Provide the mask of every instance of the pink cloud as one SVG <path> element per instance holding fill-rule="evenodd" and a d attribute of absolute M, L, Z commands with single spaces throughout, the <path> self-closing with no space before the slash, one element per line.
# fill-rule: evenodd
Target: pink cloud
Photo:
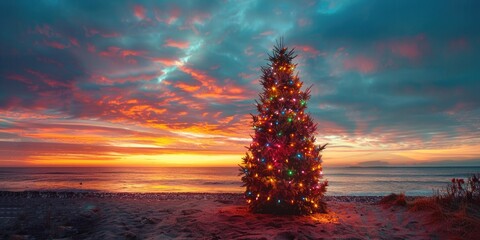
<path fill-rule="evenodd" d="M 251 79 L 256 77 L 256 75 L 251 73 L 251 74 L 246 73 L 242 72 L 243 73 L 239 73 L 238 76 L 244 79 Z"/>
<path fill-rule="evenodd" d="M 69 39 L 71 44 L 77 47 L 79 47 L 79 44 L 77 39 L 73 37 L 70 37 Z"/>
<path fill-rule="evenodd" d="M 345 59 L 343 63 L 344 69 L 347 70 L 354 70 L 358 71 L 362 73 L 369 73 L 374 72 L 377 68 L 378 66 L 376 61 L 370 58 L 363 56 L 357 56 L 357 57 Z"/>
<path fill-rule="evenodd" d="M 334 57 L 337 58 L 344 56 L 348 56 L 350 54 L 344 50 L 346 50 L 345 47 L 339 47 L 335 52 Z"/>
<path fill-rule="evenodd" d="M 200 98 L 210 98 L 224 101 L 231 100 L 245 99 L 250 98 L 249 94 L 245 94 L 245 89 L 239 86 L 236 86 L 231 80 L 227 79 L 226 82 L 226 86 L 223 87 L 218 85 L 218 80 L 210 76 L 206 73 L 202 71 L 185 66 L 181 66 L 179 69 L 201 83 L 202 88 L 201 88 L 196 92 L 195 97 Z"/>
<path fill-rule="evenodd" d="M 199 12 L 191 14 L 190 15 L 186 21 L 185 21 L 183 26 L 180 27 L 181 30 L 188 29 L 192 30 L 194 33 L 198 35 L 199 33 L 198 28 L 197 30 L 196 25 L 204 25 L 207 20 L 207 19 L 211 18 L 211 15 L 208 13 Z"/>
<path fill-rule="evenodd" d="M 54 41 L 48 41 L 44 40 L 43 43 L 47 46 L 58 49 L 65 49 L 67 46 L 61 43 Z"/>
<path fill-rule="evenodd" d="M 178 18 L 180 14 L 180 13 L 179 9 L 175 8 L 176 9 L 173 9 L 168 13 L 163 14 L 159 9 L 155 9 L 154 11 L 155 15 L 155 19 L 159 22 L 163 22 L 169 25 L 173 24 Z"/>
<path fill-rule="evenodd" d="M 268 36 L 274 34 L 274 31 L 270 30 L 269 31 L 265 31 L 259 34 L 262 36 Z"/>
<path fill-rule="evenodd" d="M 63 63 L 47 57 L 37 57 L 37 60 L 41 62 L 49 64 L 54 65 L 57 67 L 61 68 L 65 65 Z"/>
<path fill-rule="evenodd" d="M 175 88 L 176 87 L 184 91 L 189 92 L 194 92 L 200 89 L 200 86 L 190 85 L 183 83 L 180 82 L 180 83 L 175 84 Z"/>
<path fill-rule="evenodd" d="M 466 50 L 469 48 L 469 43 L 467 39 L 465 38 L 458 38 L 451 41 L 450 41 L 449 45 L 449 49 L 453 52 L 458 52 Z"/>
<path fill-rule="evenodd" d="M 146 16 L 146 12 L 144 7 L 140 5 L 135 5 L 134 8 L 134 16 L 138 18 L 140 20 L 146 19 L 145 18 Z"/>
<path fill-rule="evenodd" d="M 222 113 L 223 112 L 218 112 L 214 114 L 213 117 L 214 118 L 218 118 Z"/>
<path fill-rule="evenodd" d="M 318 50 L 311 46 L 307 45 L 295 45 L 294 48 L 299 50 L 303 52 L 308 54 L 311 57 L 316 57 L 320 55 L 325 55 L 325 53 L 322 53 Z"/>
<path fill-rule="evenodd" d="M 180 14 L 180 11 L 177 9 L 173 9 L 170 13 L 170 17 L 168 18 L 166 22 L 169 24 L 171 24 L 177 20 Z"/>
<path fill-rule="evenodd" d="M 423 56 L 425 50 L 428 48 L 428 43 L 425 38 L 426 37 L 422 34 L 414 37 L 404 38 L 399 40 L 395 40 L 384 42 L 377 45 L 378 49 L 382 54 L 386 49 L 395 55 L 411 60 L 417 60 Z"/>
<path fill-rule="evenodd" d="M 249 56 L 253 55 L 254 53 L 253 49 L 250 45 L 249 47 L 247 47 L 244 51 L 245 54 Z"/>
<path fill-rule="evenodd" d="M 450 115 L 454 115 L 462 111 L 469 109 L 471 107 L 470 104 L 469 104 L 465 102 L 457 102 L 455 105 L 445 112 Z"/>
<path fill-rule="evenodd" d="M 50 87 L 64 87 L 69 88 L 72 86 L 68 83 L 66 83 L 55 80 L 51 78 L 51 77 L 44 73 L 30 69 L 25 70 L 30 74 L 34 76 L 38 79 L 41 80 Z"/>
<path fill-rule="evenodd" d="M 88 43 L 87 46 L 87 51 L 91 52 L 92 53 L 96 52 L 96 47 L 92 44 Z"/>
<path fill-rule="evenodd" d="M 100 52 L 99 55 L 105 57 L 112 57 L 118 55 L 118 53 L 120 50 L 120 48 L 119 47 L 111 46 L 112 47 L 108 47 L 107 50 Z"/>
<path fill-rule="evenodd" d="M 209 13 L 199 12 L 197 12 L 197 13 L 190 16 L 186 21 L 188 25 L 199 24 L 204 24 L 206 20 L 210 18 L 211 17 Z"/>
<path fill-rule="evenodd" d="M 152 58 L 150 59 L 154 62 L 157 62 L 163 64 L 163 65 L 168 67 L 171 66 L 180 64 L 181 63 L 177 60 L 179 59 L 167 58 Z"/>
<path fill-rule="evenodd" d="M 143 51 L 129 50 L 124 50 L 120 51 L 120 56 L 124 57 L 133 56 L 141 56 L 145 54 L 147 52 Z"/>
<path fill-rule="evenodd" d="M 59 37 L 60 35 L 60 34 L 54 31 L 49 25 L 45 24 L 42 26 L 38 26 L 38 24 L 35 28 L 35 32 L 42 35 L 46 36 L 50 38 L 51 37 Z"/>
<path fill-rule="evenodd" d="M 45 79 L 44 80 L 44 84 L 45 82 L 48 86 L 53 87 L 69 87 L 70 85 L 66 83 L 61 82 L 51 79 L 47 79 L 49 78 Z"/>
<path fill-rule="evenodd" d="M 414 42 L 394 42 L 396 43 L 392 43 L 390 47 L 392 52 L 397 55 L 411 59 L 417 59 L 421 54 L 419 48 L 419 46 Z"/>
<path fill-rule="evenodd" d="M 176 41 L 172 39 L 167 39 L 165 44 L 162 46 L 173 47 L 183 49 L 185 49 L 189 47 L 189 42 L 187 41 Z"/>
<path fill-rule="evenodd" d="M 181 66 L 179 69 L 185 73 L 191 75 L 193 78 L 202 83 L 202 85 L 207 87 L 211 86 L 215 86 L 216 79 L 212 77 L 207 75 L 205 72 L 191 68 L 185 66 Z"/>
<path fill-rule="evenodd" d="M 96 83 L 96 84 L 107 85 L 122 84 L 127 82 L 131 82 L 146 81 L 156 78 L 158 75 L 157 73 L 154 73 L 150 74 L 138 74 L 134 75 L 118 76 L 97 75 L 95 75 L 95 74 L 91 76 L 90 81 Z"/>
<path fill-rule="evenodd" d="M 99 55 L 105 57 L 119 57 L 123 59 L 127 58 L 128 57 L 139 56 L 143 56 L 147 53 L 145 51 L 131 50 L 126 49 L 122 49 L 118 47 L 114 46 L 110 46 L 112 47 L 108 47 L 107 50 L 100 52 Z"/>
<path fill-rule="evenodd" d="M 301 18 L 297 20 L 297 25 L 300 27 L 304 27 L 311 24 L 311 21 L 307 19 L 303 18 Z"/>
<path fill-rule="evenodd" d="M 33 82 L 25 77 L 21 75 L 17 74 L 10 74 L 12 75 L 8 75 L 7 78 L 10 79 L 21 82 L 27 84 L 33 84 Z"/>
<path fill-rule="evenodd" d="M 328 121 L 324 121 L 320 120 L 322 121 L 317 121 L 317 127 L 319 131 L 326 135 L 343 135 L 348 133 L 348 130 L 344 127 L 341 126 L 334 122 Z"/>
<path fill-rule="evenodd" d="M 97 29 L 92 28 L 88 28 L 84 27 L 85 35 L 88 37 L 92 37 L 96 35 L 100 35 L 102 37 L 107 38 L 111 38 L 118 37 L 121 35 L 115 32 L 107 32 L 101 31 Z"/>

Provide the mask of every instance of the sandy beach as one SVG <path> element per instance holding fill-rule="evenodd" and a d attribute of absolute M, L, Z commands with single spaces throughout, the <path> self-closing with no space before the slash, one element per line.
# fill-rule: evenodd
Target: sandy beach
<path fill-rule="evenodd" d="M 83 193 L 50 193 L 26 192 L 17 193 L 4 192 L 0 194 L 0 238 L 5 239 L 442 239 L 442 231 L 429 224 L 425 217 L 417 212 L 411 212 L 399 206 L 389 207 L 377 203 L 382 197 L 327 197 L 328 213 L 307 216 L 279 216 L 264 214 L 253 214 L 248 212 L 240 194 L 182 194 L 169 193 L 161 194 Z"/>

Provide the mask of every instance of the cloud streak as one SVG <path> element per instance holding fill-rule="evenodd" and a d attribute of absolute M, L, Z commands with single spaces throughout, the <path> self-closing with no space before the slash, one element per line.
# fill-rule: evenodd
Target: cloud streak
<path fill-rule="evenodd" d="M 385 161 L 391 163 L 415 163 L 456 159 L 463 160 L 480 158 L 476 150 L 480 145 L 480 114 L 479 75 L 480 33 L 476 24 L 480 19 L 474 10 L 480 7 L 478 1 L 464 1 L 453 4 L 446 1 L 403 1 L 399 2 L 354 0 L 341 2 L 306 0 L 297 2 L 279 1 L 245 1 L 171 2 L 139 1 L 135 3 L 82 1 L 78 2 L 47 1 L 25 2 L 1 2 L 0 7 L 6 10 L 0 19 L 8 27 L 4 29 L 0 44 L 0 151 L 0 166 L 35 165 L 128 165 L 135 160 L 141 165 L 206 164 L 237 166 L 251 133 L 249 113 L 255 113 L 254 100 L 261 90 L 258 80 L 262 66 L 276 39 L 283 36 L 288 46 L 296 48 L 299 76 L 306 86 L 314 85 L 308 108 L 318 125 L 317 141 L 330 144 L 324 155 L 326 165 L 347 164 L 368 161 Z"/>

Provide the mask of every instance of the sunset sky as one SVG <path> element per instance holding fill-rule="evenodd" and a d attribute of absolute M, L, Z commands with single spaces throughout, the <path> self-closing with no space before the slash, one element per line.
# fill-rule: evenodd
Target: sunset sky
<path fill-rule="evenodd" d="M 296 49 L 299 76 L 306 86 L 313 85 L 308 110 L 318 124 L 317 143 L 329 143 L 323 155 L 325 166 L 353 165 L 365 162 L 399 164 L 422 164 L 447 160 L 480 164 L 480 18 L 480 1 L 399 1 L 368 0 L 320 1 L 73 1 L 1 1 L 0 78 L 0 166 L 235 166 L 240 163 L 253 134 L 249 113 L 256 113 L 254 102 L 261 90 L 259 82 L 260 70 L 277 39 L 284 37 L 286 45 Z"/>

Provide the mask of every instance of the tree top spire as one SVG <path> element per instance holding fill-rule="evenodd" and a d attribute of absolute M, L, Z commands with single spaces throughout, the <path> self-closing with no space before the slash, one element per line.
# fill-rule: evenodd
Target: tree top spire
<path fill-rule="evenodd" d="M 284 62 L 291 62 L 297 55 L 294 54 L 295 49 L 293 48 L 289 50 L 284 44 L 284 40 L 282 36 L 280 39 L 276 40 L 276 44 L 273 48 L 271 56 L 269 53 L 269 58 L 268 60 L 272 62 L 279 62 L 277 61 Z"/>

